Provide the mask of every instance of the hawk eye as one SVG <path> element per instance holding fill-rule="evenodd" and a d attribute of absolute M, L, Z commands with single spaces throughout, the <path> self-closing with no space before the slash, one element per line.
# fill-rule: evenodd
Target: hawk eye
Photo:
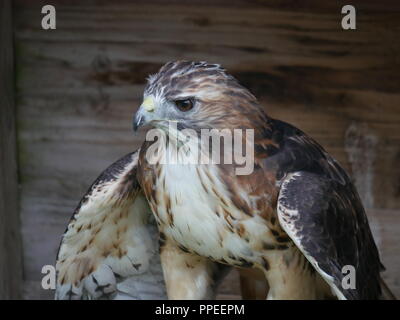
<path fill-rule="evenodd" d="M 181 100 L 175 100 L 174 102 L 176 106 L 179 110 L 184 112 L 188 111 L 192 109 L 194 105 L 194 101 L 191 99 L 183 99 Z"/>

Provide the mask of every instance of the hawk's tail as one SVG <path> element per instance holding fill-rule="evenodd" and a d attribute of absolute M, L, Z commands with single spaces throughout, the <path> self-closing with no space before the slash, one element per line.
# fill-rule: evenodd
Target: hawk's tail
<path fill-rule="evenodd" d="M 384 300 L 398 300 L 389 288 L 385 282 L 382 278 L 380 278 L 380 282 L 382 290 L 382 294 L 381 299 Z"/>

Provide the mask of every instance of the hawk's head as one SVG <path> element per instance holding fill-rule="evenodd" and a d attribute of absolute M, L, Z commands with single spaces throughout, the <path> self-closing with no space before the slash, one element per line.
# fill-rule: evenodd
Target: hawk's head
<path fill-rule="evenodd" d="M 150 124 L 157 127 L 163 127 L 170 121 L 177 122 L 178 128 L 190 128 L 194 129 L 209 128 L 253 128 L 258 125 L 258 121 L 265 122 L 265 115 L 258 103 L 256 98 L 233 77 L 217 64 L 209 64 L 205 62 L 177 61 L 165 64 L 158 73 L 149 77 L 144 93 L 144 100 L 134 119 L 134 126 L 135 130 L 143 124 Z"/>

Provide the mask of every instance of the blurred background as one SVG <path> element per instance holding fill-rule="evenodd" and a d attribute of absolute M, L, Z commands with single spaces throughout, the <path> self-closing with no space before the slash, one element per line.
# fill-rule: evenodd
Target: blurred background
<path fill-rule="evenodd" d="M 93 180 L 111 163 L 138 147 L 143 137 L 133 135 L 131 123 L 133 113 L 140 104 L 146 77 L 155 72 L 167 61 L 180 59 L 201 60 L 221 64 L 256 95 L 271 116 L 294 124 L 312 136 L 337 158 L 352 176 L 365 205 L 377 244 L 387 271 L 382 275 L 396 295 L 400 297 L 400 3 L 395 0 L 376 1 L 372 0 L 352 1 L 357 13 L 356 30 L 343 30 L 341 26 L 343 1 L 211 0 L 175 0 L 166 2 L 153 0 L 129 1 L 75 1 L 59 0 L 45 1 L 1 0 L 0 5 L 0 124 L 0 298 L 53 299 L 53 291 L 41 289 L 41 270 L 44 265 L 54 265 L 60 239 L 76 205 Z M 220 298 L 238 298 L 240 293 L 237 272 L 232 272 L 220 289 Z M 56 30 L 43 30 L 41 9 L 46 3 L 56 7 Z"/>

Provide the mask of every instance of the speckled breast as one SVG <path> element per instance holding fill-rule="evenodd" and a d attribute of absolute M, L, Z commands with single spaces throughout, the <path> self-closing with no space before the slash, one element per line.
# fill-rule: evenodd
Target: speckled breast
<path fill-rule="evenodd" d="M 233 202 L 229 191 L 224 183 L 219 177 L 218 167 L 214 165 L 171 164 L 165 165 L 160 164 L 152 165 L 146 163 L 143 172 L 142 185 L 158 224 L 161 232 L 169 239 L 174 240 L 182 250 L 195 253 L 219 262 L 242 266 L 250 266 L 254 264 L 263 264 L 264 250 L 285 249 L 285 241 L 277 241 L 280 232 L 270 227 L 274 224 L 262 214 L 250 214 L 237 207 Z M 256 213 L 258 209 L 250 207 L 246 210 Z"/>

